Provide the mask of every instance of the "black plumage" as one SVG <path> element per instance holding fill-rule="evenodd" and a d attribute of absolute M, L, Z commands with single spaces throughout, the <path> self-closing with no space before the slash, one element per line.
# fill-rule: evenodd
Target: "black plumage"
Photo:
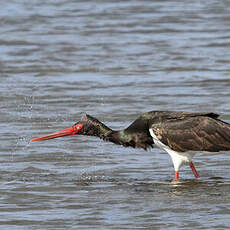
<path fill-rule="evenodd" d="M 32 141 L 51 139 L 56 137 L 74 134 L 81 135 L 96 136 L 106 141 L 109 141 L 126 147 L 141 148 L 145 149 L 152 148 L 155 144 L 169 153 L 173 160 L 175 171 L 175 179 L 178 179 L 179 171 L 179 167 L 185 162 L 189 163 L 196 177 L 200 177 L 199 176 L 191 160 L 195 152 L 220 152 L 230 150 L 230 124 L 219 119 L 219 115 L 214 113 L 195 113 L 185 112 L 163 111 L 151 111 L 142 114 L 129 126 L 125 129 L 116 131 L 108 127 L 97 119 L 89 115 L 85 115 L 80 121 L 67 129 L 34 139 Z"/>

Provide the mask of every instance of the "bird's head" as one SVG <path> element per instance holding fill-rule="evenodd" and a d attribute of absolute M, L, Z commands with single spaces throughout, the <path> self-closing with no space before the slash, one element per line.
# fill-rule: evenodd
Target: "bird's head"
<path fill-rule="evenodd" d="M 103 128 L 108 131 L 109 130 L 108 127 L 107 127 L 95 118 L 91 116 L 86 114 L 87 115 L 84 115 L 82 119 L 76 123 L 74 125 L 62 130 L 43 136 L 36 138 L 30 140 L 33 141 L 39 141 L 51 139 L 64 136 L 75 135 L 80 135 L 99 136 L 99 138 L 102 131 L 103 133 Z"/>

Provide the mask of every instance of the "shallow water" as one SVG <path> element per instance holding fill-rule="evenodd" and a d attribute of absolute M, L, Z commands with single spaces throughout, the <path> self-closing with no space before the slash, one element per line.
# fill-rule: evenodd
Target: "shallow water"
<path fill-rule="evenodd" d="M 178 1 L 134 1 L 130 2 L 116 1 L 19 1 L 10 0 L 1 4 L 0 15 L 0 73 L 1 77 L 0 104 L 1 143 L 0 148 L 0 229 L 7 229 L 191 229 L 230 229 L 230 155 L 215 155 L 211 156 L 197 155 L 194 160 L 201 177 L 195 180 L 189 167 L 185 165 L 181 171 L 181 180 L 177 183 L 172 183 L 173 171 L 172 163 L 168 155 L 158 149 L 147 151 L 122 147 L 107 143 L 92 137 L 75 136 L 41 142 L 29 143 L 31 138 L 68 127 L 78 121 L 84 113 L 91 114 L 115 129 L 121 129 L 127 126 L 142 112 L 154 110 L 203 111 L 220 113 L 223 120 L 230 122 L 230 61 L 230 33 L 229 29 L 230 1 L 194 1 L 190 3 Z"/>

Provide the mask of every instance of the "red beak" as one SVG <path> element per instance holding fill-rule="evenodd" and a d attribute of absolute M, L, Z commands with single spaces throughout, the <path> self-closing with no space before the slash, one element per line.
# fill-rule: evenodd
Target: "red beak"
<path fill-rule="evenodd" d="M 75 135 L 80 129 L 81 131 L 82 125 L 77 124 L 79 125 L 72 126 L 68 128 L 52 133 L 47 135 L 32 139 L 31 138 L 31 142 L 35 141 L 39 141 L 51 139 L 59 137 L 71 135 Z"/>

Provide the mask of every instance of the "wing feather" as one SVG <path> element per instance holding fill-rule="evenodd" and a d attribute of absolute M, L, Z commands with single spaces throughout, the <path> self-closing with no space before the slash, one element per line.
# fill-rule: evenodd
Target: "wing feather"
<path fill-rule="evenodd" d="M 176 119 L 172 119 L 166 120 L 162 122 L 156 123 L 152 123 L 150 126 L 157 137 L 161 142 L 168 146 L 172 149 L 179 152 L 194 151 L 201 151 L 214 152 L 225 151 L 230 150 L 230 124 L 217 119 L 215 116 L 193 116 Z"/>

